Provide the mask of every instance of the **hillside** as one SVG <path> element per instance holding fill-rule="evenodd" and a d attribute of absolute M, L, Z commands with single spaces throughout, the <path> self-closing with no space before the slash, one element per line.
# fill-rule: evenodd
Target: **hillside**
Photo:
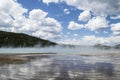
<path fill-rule="evenodd" d="M 0 47 L 33 47 L 37 45 L 40 45 L 42 47 L 48 46 L 52 46 L 56 45 L 56 43 L 46 40 L 45 40 L 31 36 L 26 34 L 20 33 L 16 33 L 10 32 L 0 31 Z"/>
<path fill-rule="evenodd" d="M 113 46 L 100 44 L 95 44 L 94 46 L 95 48 L 106 49 L 120 49 L 120 44 L 114 45 Z"/>
<path fill-rule="evenodd" d="M 120 44 L 118 44 L 116 45 L 115 46 L 116 49 L 120 49 Z"/>
<path fill-rule="evenodd" d="M 105 49 L 109 49 L 113 47 L 111 46 L 101 44 L 95 44 L 94 47 L 96 48 Z"/>

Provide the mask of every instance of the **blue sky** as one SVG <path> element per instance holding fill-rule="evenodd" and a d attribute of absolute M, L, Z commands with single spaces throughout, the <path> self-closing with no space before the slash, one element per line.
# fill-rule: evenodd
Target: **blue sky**
<path fill-rule="evenodd" d="M 46 39 L 57 42 L 58 43 L 71 44 L 84 45 L 88 45 L 88 44 L 92 45 L 97 43 L 106 44 L 116 44 L 120 43 L 120 14 L 120 1 L 118 0 L 113 1 L 111 0 L 100 0 L 102 1 L 96 0 L 85 0 L 81 2 L 81 0 L 73 0 L 75 1 L 67 0 L 16 0 L 9 0 L 7 1 L 1 0 L 1 5 L 0 10 L 2 11 L 0 15 L 0 19 L 2 15 L 3 16 L 8 20 L 4 20 L 0 21 L 0 29 L 3 30 L 7 31 L 24 33 L 35 36 L 41 38 Z M 8 7 L 9 4 L 10 10 L 6 11 Z M 8 27 L 4 26 L 6 25 L 10 26 Z M 2 14 L 5 13 L 4 15 Z"/>

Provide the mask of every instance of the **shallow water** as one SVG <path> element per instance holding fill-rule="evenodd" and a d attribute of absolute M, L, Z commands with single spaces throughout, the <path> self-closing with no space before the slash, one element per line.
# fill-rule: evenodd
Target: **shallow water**
<path fill-rule="evenodd" d="M 120 80 L 120 54 L 112 55 L 104 55 L 96 56 L 94 55 L 88 56 L 76 54 L 77 55 L 73 55 L 61 54 L 63 55 L 57 54 L 51 54 L 53 55 L 49 55 L 46 57 L 40 57 L 40 55 L 38 56 L 34 59 L 25 63 L 21 64 L 5 64 L 1 66 L 0 67 L 0 80 Z"/>

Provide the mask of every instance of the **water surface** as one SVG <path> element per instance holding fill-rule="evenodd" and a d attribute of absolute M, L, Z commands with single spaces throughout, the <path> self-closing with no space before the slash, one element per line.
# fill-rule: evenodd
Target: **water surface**
<path fill-rule="evenodd" d="M 71 55 L 65 54 L 46 54 L 45 56 L 39 55 L 35 56 L 32 54 L 33 55 L 28 54 L 30 55 L 26 54 L 28 55 L 19 55 L 22 56 L 29 56 L 31 60 L 28 61 L 24 63 L 16 64 L 13 63 L 1 65 L 0 68 L 0 80 L 120 80 L 120 54 L 114 54 L 92 55 L 88 55 L 74 54 L 76 55 L 69 54 Z"/>

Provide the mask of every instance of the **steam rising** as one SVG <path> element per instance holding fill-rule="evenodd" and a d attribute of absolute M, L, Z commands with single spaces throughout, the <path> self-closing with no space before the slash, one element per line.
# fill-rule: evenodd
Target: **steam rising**
<path fill-rule="evenodd" d="M 48 47 L 42 48 L 38 47 L 28 48 L 0 48 L 0 52 L 2 55 L 2 53 L 6 54 L 15 53 L 22 53 L 20 54 L 25 53 L 53 53 L 68 54 L 94 54 L 109 53 L 120 53 L 120 50 L 114 49 L 101 49 L 92 47 L 88 46 L 90 47 L 86 46 L 84 46 L 80 47 L 82 46 L 76 47 L 67 47 L 59 46 L 56 46 L 52 47 Z"/>

